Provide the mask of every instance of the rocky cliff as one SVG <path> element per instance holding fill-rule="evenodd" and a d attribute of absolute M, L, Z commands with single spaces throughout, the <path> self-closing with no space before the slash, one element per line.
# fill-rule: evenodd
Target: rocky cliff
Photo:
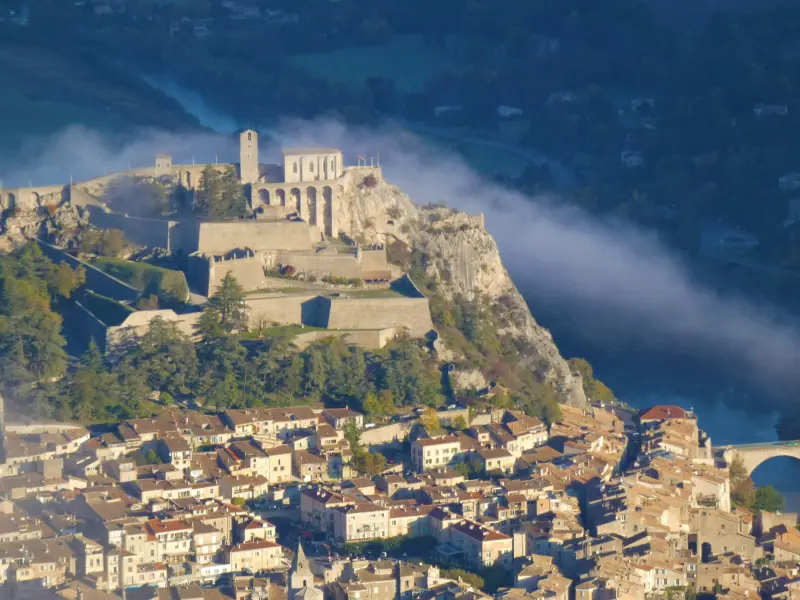
<path fill-rule="evenodd" d="M 37 238 L 43 239 L 58 246 L 66 247 L 71 246 L 79 232 L 88 225 L 89 221 L 87 212 L 81 207 L 64 202 L 54 210 L 46 206 L 35 206 L 4 211 L 0 225 L 0 250 L 8 250 L 25 243 L 30 239 Z"/>
<path fill-rule="evenodd" d="M 436 293 L 447 301 L 460 297 L 487 304 L 498 321 L 498 335 L 510 337 L 519 350 L 521 363 L 527 368 L 535 370 L 558 391 L 564 401 L 579 407 L 587 403 L 580 376 L 572 374 L 568 364 L 560 354 L 548 330 L 538 325 L 504 266 L 495 240 L 485 228 L 482 216 L 473 216 L 443 207 L 418 207 L 399 189 L 383 180 L 379 171 L 365 171 L 354 178 L 351 188 L 336 208 L 336 217 L 341 231 L 364 243 L 389 243 L 398 240 L 426 255 L 425 271 L 436 283 Z M 458 379 L 480 384 L 482 379 L 479 373 L 460 373 Z"/>

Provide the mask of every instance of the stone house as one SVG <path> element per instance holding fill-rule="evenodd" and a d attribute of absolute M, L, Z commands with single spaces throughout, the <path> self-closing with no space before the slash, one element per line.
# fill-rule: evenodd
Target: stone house
<path fill-rule="evenodd" d="M 450 545 L 461 552 L 466 562 L 474 567 L 480 568 L 498 565 L 508 569 L 512 568 L 513 558 L 512 537 L 476 523 L 468 521 L 462 521 L 450 526 L 447 531 Z"/>
<path fill-rule="evenodd" d="M 228 548 L 225 552 L 225 559 L 230 565 L 232 572 L 240 572 L 244 569 L 248 569 L 253 572 L 276 569 L 281 567 L 283 554 L 282 547 L 273 541 L 265 540 L 259 540 L 239 544 Z"/>
<path fill-rule="evenodd" d="M 302 481 L 306 482 L 327 480 L 328 476 L 328 461 L 323 457 L 304 450 L 296 450 L 293 456 L 293 474 Z"/>
<path fill-rule="evenodd" d="M 435 468 L 454 464 L 463 460 L 462 445 L 458 436 L 442 436 L 434 438 L 422 438 L 413 441 L 411 445 L 411 459 L 416 471 L 421 472 Z"/>
<path fill-rule="evenodd" d="M 383 538 L 389 536 L 389 509 L 369 502 L 363 502 L 333 509 L 333 537 L 336 542 L 342 544 L 355 541 L 362 541 Z"/>
<path fill-rule="evenodd" d="M 343 430 L 348 423 L 354 423 L 358 429 L 363 429 L 364 423 L 363 414 L 357 412 L 348 408 L 334 408 L 322 410 L 322 418 L 330 424 L 335 430 Z"/>
<path fill-rule="evenodd" d="M 478 456 L 482 462 L 483 473 L 500 472 L 507 474 L 512 473 L 514 469 L 515 459 L 513 455 L 507 450 L 500 448 L 494 448 L 490 449 L 486 448 L 478 452 Z"/>

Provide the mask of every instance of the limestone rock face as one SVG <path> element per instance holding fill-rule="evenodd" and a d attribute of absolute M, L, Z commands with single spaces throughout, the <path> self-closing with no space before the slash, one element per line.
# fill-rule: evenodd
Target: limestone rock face
<path fill-rule="evenodd" d="M 436 279 L 438 293 L 448 300 L 460 295 L 470 299 L 480 298 L 493 307 L 498 306 L 501 319 L 499 334 L 510 336 L 521 349 L 520 356 L 523 365 L 536 371 L 554 385 L 568 403 L 581 407 L 587 403 L 580 376 L 574 376 L 565 360 L 560 354 L 548 330 L 538 325 L 504 266 L 495 239 L 485 230 L 482 216 L 474 216 L 442 207 L 418 207 L 401 190 L 383 180 L 378 171 L 367 171 L 353 178 L 352 184 L 336 207 L 336 217 L 340 231 L 359 241 L 369 243 L 390 243 L 398 239 L 430 256 L 426 267 L 428 274 Z"/>
<path fill-rule="evenodd" d="M 56 211 L 51 211 L 45 206 L 23 208 L 5 216 L 0 237 L 3 246 L 6 250 L 25 243 L 27 240 L 38 237 L 58 246 L 67 247 L 72 246 L 80 231 L 89 224 L 88 214 L 82 207 L 64 203 Z"/>

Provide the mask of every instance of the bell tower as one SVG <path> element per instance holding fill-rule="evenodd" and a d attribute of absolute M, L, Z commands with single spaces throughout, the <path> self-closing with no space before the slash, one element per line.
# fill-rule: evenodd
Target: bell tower
<path fill-rule="evenodd" d="M 241 183 L 246 185 L 258 182 L 259 178 L 258 147 L 258 133 L 249 129 L 244 131 L 240 135 L 240 165 L 239 172 Z"/>

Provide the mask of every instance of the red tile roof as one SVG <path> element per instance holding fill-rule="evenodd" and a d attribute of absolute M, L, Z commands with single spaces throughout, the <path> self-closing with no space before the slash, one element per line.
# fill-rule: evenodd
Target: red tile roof
<path fill-rule="evenodd" d="M 674 418 L 684 419 L 689 417 L 689 413 L 677 405 L 656 405 L 640 415 L 640 421 L 659 421 Z"/>

